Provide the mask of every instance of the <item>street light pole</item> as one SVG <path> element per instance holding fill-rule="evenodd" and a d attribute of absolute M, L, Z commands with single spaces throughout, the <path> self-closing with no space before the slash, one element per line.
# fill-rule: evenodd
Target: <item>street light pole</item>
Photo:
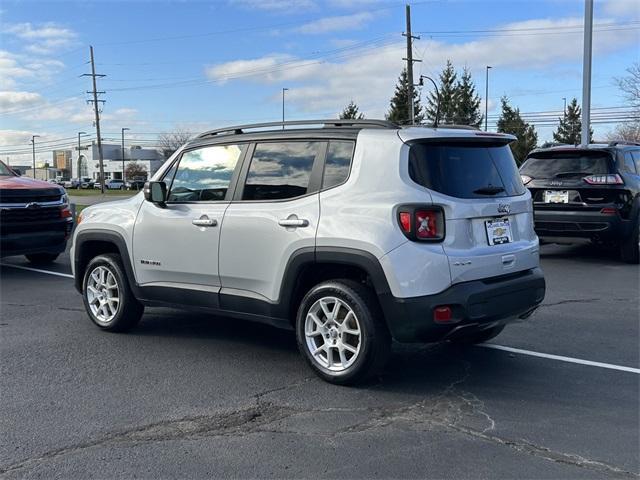
<path fill-rule="evenodd" d="M 33 177 L 35 180 L 36 176 L 36 167 L 35 148 L 35 138 L 39 138 L 39 135 L 32 135 L 31 144 L 32 142 L 32 150 L 33 170 Z"/>
<path fill-rule="evenodd" d="M 86 135 L 86 132 L 78 132 L 78 158 L 77 171 L 78 177 L 76 178 L 80 179 L 81 175 L 81 165 L 80 161 L 81 149 L 81 135 Z"/>
<path fill-rule="evenodd" d="M 485 95 L 485 131 L 489 130 L 488 129 L 488 112 L 489 90 L 489 70 L 493 67 L 489 66 L 486 66 L 486 79 L 485 88 L 486 86 Z"/>
<path fill-rule="evenodd" d="M 285 127 L 284 125 L 285 119 L 285 92 L 289 90 L 288 88 L 282 88 L 282 121 L 283 123 L 282 128 L 284 131 Z"/>
<path fill-rule="evenodd" d="M 125 130 L 129 130 L 131 129 L 124 127 L 126 128 L 121 128 L 121 139 L 122 143 L 121 147 L 122 147 L 121 151 L 122 159 L 122 178 L 123 184 L 124 186 L 125 178 L 125 157 L 124 150 L 125 146 L 124 141 L 124 134 Z"/>
<path fill-rule="evenodd" d="M 563 99 L 563 116 L 566 120 L 566 97 L 562 97 Z"/>

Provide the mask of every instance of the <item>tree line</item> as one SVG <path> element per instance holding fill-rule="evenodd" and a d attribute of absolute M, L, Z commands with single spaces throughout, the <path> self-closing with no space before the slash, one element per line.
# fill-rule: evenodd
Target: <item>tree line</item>
<path fill-rule="evenodd" d="M 436 82 L 439 92 L 439 100 L 435 90 L 431 91 L 426 100 L 426 105 L 422 105 L 419 93 L 414 89 L 413 96 L 415 123 L 433 125 L 438 114 L 439 125 L 453 124 L 480 127 L 485 119 L 481 109 L 482 103 L 469 69 L 465 67 L 458 73 L 451 61 L 447 62 Z M 497 123 L 497 131 L 515 135 L 518 139 L 510 145 L 517 163 L 521 164 L 529 152 L 538 146 L 538 136 L 534 125 L 524 120 L 518 107 L 512 105 L 508 97 L 504 95 L 500 100 L 501 111 Z M 572 98 L 562 117 L 558 118 L 558 127 L 553 133 L 554 142 L 566 144 L 579 144 L 581 140 L 581 109 L 576 98 Z M 410 124 L 410 115 L 408 103 L 409 83 L 407 72 L 404 68 L 399 77 L 385 119 L 398 124 Z M 636 64 L 628 70 L 629 76 L 615 80 L 627 98 L 634 106 L 640 104 L 640 88 L 637 84 L 640 80 L 640 67 Z M 640 141 L 640 123 L 619 126 L 609 137 L 608 141 L 618 139 Z M 338 116 L 342 119 L 363 119 L 364 115 L 353 99 Z M 592 140 L 593 131 L 590 135 Z"/>

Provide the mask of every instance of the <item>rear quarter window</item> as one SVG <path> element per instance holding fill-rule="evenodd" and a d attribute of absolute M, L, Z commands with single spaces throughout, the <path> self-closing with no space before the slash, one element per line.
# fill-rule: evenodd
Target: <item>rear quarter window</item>
<path fill-rule="evenodd" d="M 409 157 L 409 174 L 413 181 L 429 189 L 457 198 L 489 198 L 521 195 L 526 192 L 510 149 L 508 145 L 485 143 L 462 143 L 458 142 L 436 143 L 414 143 L 410 148 Z"/>

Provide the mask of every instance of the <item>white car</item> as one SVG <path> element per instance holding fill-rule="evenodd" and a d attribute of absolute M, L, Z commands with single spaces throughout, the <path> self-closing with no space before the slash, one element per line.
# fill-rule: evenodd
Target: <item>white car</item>
<path fill-rule="evenodd" d="M 346 384 L 368 377 L 385 363 L 392 338 L 400 342 L 433 342 L 447 340 L 465 343 L 482 342 L 497 335 L 509 322 L 530 316 L 545 298 L 545 281 L 539 266 L 539 243 L 533 228 L 532 197 L 523 185 L 508 145 L 516 137 L 468 128 L 401 127 L 382 120 L 331 120 L 312 122 L 282 122 L 228 128 L 204 133 L 178 150 L 145 187 L 143 195 L 87 207 L 78 220 L 71 252 L 76 289 L 81 292 L 89 318 L 103 330 L 124 331 L 137 325 L 146 304 L 203 308 L 229 317 L 259 321 L 296 331 L 299 349 L 313 370 L 327 381 Z"/>
<path fill-rule="evenodd" d="M 122 180 L 112 179 L 111 180 L 107 180 L 105 183 L 105 189 L 114 190 L 124 190 L 125 188 L 125 184 Z M 99 189 L 99 183 L 98 185 L 97 189 L 98 187 Z"/>

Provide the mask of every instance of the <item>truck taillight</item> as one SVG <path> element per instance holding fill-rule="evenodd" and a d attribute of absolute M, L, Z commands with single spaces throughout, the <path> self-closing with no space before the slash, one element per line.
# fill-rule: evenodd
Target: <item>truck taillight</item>
<path fill-rule="evenodd" d="M 442 208 L 437 206 L 409 205 L 402 205 L 398 211 L 398 221 L 400 228 L 406 237 L 414 241 L 440 241 L 444 239 L 445 235 L 445 231 L 444 212 Z"/>
<path fill-rule="evenodd" d="M 586 182 L 591 185 L 620 185 L 625 184 L 621 177 L 617 174 L 607 174 L 605 175 L 590 175 L 582 179 Z"/>

